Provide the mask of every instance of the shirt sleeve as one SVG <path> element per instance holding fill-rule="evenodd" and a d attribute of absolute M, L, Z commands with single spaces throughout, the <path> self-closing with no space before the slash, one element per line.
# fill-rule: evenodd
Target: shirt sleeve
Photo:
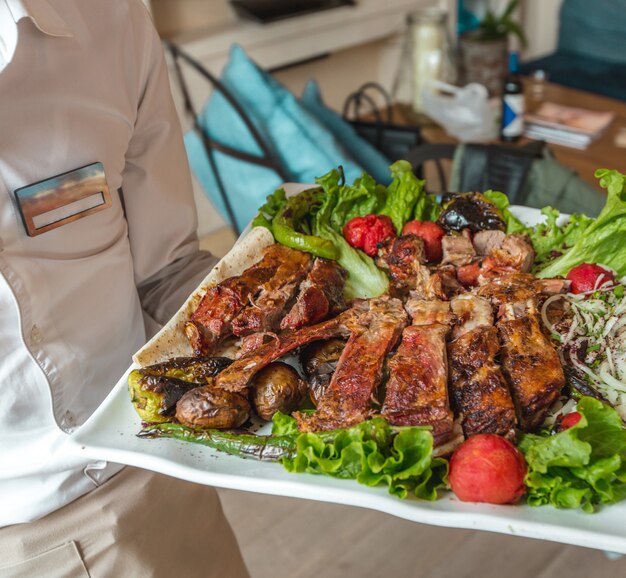
<path fill-rule="evenodd" d="M 217 260 L 209 253 L 199 251 L 196 231 L 197 217 L 190 174 L 179 121 L 173 101 L 161 42 L 145 7 L 138 5 L 134 14 L 138 21 L 136 42 L 138 57 L 137 113 L 134 129 L 127 151 L 125 167 L 122 174 L 122 188 L 136 283 L 144 310 L 159 323 L 165 323 L 215 264 Z"/>

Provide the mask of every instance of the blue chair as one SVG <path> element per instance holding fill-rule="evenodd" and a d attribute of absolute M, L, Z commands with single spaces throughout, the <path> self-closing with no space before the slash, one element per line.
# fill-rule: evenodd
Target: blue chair
<path fill-rule="evenodd" d="M 557 50 L 551 55 L 525 63 L 519 68 L 523 74 L 529 74 L 538 69 L 546 70 L 550 81 L 556 83 L 626 101 L 626 51 L 624 45 L 626 34 L 626 0 L 564 0 L 560 12 L 560 24 Z"/>

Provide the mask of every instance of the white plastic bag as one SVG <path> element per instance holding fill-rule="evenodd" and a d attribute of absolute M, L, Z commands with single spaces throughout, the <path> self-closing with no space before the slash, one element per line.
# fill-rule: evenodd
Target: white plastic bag
<path fill-rule="evenodd" d="M 497 137 L 497 129 L 494 111 L 489 103 L 488 91 L 483 85 L 475 83 L 469 84 L 461 88 L 436 80 L 431 80 L 425 85 L 423 91 L 423 98 L 424 112 L 435 121 L 443 126 L 447 133 L 462 142 L 491 140 Z"/>

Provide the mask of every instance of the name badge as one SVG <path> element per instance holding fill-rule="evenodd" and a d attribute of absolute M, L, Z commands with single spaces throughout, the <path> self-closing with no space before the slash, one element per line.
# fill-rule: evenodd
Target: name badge
<path fill-rule="evenodd" d="M 110 207 L 112 202 L 102 163 L 98 162 L 16 189 L 15 194 L 27 235 L 33 237 Z"/>

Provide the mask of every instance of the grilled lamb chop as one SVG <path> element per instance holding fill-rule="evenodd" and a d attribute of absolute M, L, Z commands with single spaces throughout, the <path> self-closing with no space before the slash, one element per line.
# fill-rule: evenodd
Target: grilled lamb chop
<path fill-rule="evenodd" d="M 381 414 L 393 425 L 431 425 L 435 445 L 439 445 L 450 440 L 453 434 L 453 415 L 449 405 L 447 389 L 447 364 L 445 339 L 449 330 L 449 326 L 439 323 L 412 325 L 404 330 L 401 343 L 389 363 L 390 377 L 386 387 L 386 395 Z"/>
<path fill-rule="evenodd" d="M 346 308 L 343 292 L 347 273 L 334 262 L 317 258 L 312 268 L 300 286 L 299 292 L 296 302 L 280 324 L 280 329 L 296 329 L 319 322 L 327 317 L 336 315 Z"/>
<path fill-rule="evenodd" d="M 228 278 L 218 285 L 209 289 L 203 297 L 190 319 L 185 325 L 185 332 L 195 354 L 203 356 L 210 355 L 223 340 L 233 334 L 233 320 L 261 295 L 263 289 L 273 286 L 273 280 L 282 263 L 295 261 L 301 263 L 311 259 L 307 254 L 276 244 L 266 249 L 262 258 L 259 262 L 244 271 L 241 275 Z M 271 309 L 271 303 L 266 303 L 267 307 Z"/>
<path fill-rule="evenodd" d="M 370 310 L 369 301 L 356 301 L 351 308 L 336 317 L 315 325 L 292 331 L 287 331 L 236 360 L 229 368 L 228 372 L 223 371 L 216 380 L 216 385 L 225 389 L 238 392 L 243 391 L 249 384 L 253 376 L 262 368 L 289 352 L 303 345 L 319 340 L 326 340 L 336 337 L 342 337 L 347 338 L 355 329 L 360 329 Z"/>
<path fill-rule="evenodd" d="M 497 324 L 502 350 L 502 370 L 508 381 L 515 405 L 520 426 L 525 431 L 532 431 L 542 424 L 549 408 L 558 397 L 561 390 L 565 384 L 565 378 L 558 354 L 551 342 L 542 331 L 537 309 L 542 291 L 553 291 L 564 286 L 563 284 L 547 283 L 543 280 L 538 280 L 531 275 L 519 273 L 496 278 L 479 289 L 479 294 L 490 299 L 492 304 L 497 308 L 499 320 Z"/>
<path fill-rule="evenodd" d="M 497 329 L 493 325 L 493 315 L 489 301 L 470 294 L 464 294 L 452 300 L 451 307 L 461 324 L 456 326 L 453 333 L 454 340 L 448 345 L 450 372 L 449 377 L 450 393 L 455 413 L 460 415 L 465 437 L 481 433 L 494 433 L 513 440 L 515 436 L 516 415 L 514 405 L 507 384 L 500 367 L 495 360 L 500 348 Z"/>
<path fill-rule="evenodd" d="M 369 310 L 357 320 L 360 327 L 352 333 L 342 353 L 330 383 L 318 403 L 316 412 L 312 414 L 294 413 L 301 431 L 316 431 L 350 427 L 368 418 L 371 413 L 371 400 L 382 378 L 383 363 L 387 354 L 396 343 L 407 320 L 401 301 L 386 297 L 368 300 Z"/>

